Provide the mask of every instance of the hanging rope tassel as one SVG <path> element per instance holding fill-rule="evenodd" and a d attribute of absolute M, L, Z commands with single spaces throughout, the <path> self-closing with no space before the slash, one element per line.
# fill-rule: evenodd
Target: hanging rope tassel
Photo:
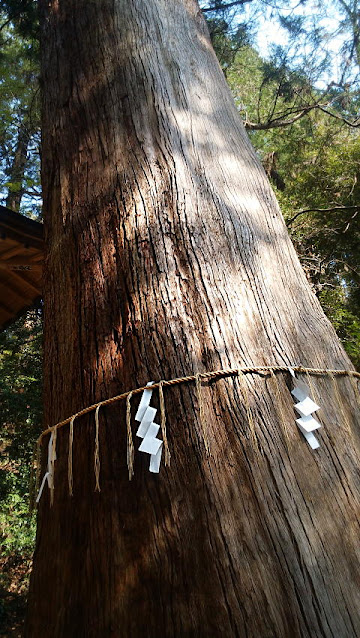
<path fill-rule="evenodd" d="M 331 380 L 334 388 L 334 392 L 336 397 L 340 413 L 344 421 L 347 430 L 349 434 L 352 434 L 351 429 L 351 425 L 348 418 L 343 409 L 341 396 L 339 390 L 338 385 L 332 372 L 327 373 Z"/>
<path fill-rule="evenodd" d="M 170 460 L 171 456 L 168 444 L 166 428 L 166 421 L 165 404 L 163 390 L 163 383 L 162 379 L 159 384 L 159 394 L 160 416 L 160 422 L 163 442 L 164 448 L 164 452 L 165 466 L 170 466 Z"/>
<path fill-rule="evenodd" d="M 69 495 L 73 497 L 73 429 L 75 417 L 72 417 L 69 427 L 69 432 L 68 455 L 68 479 Z"/>
<path fill-rule="evenodd" d="M 203 438 L 205 449 L 208 456 L 211 456 L 210 448 L 207 437 L 207 429 L 205 423 L 204 414 L 203 401 L 202 392 L 201 379 L 201 375 L 197 374 L 195 379 L 196 383 L 196 389 L 198 402 L 199 412 L 199 416 L 200 426 Z"/>
<path fill-rule="evenodd" d="M 317 391 L 313 383 L 310 375 L 308 371 L 306 369 L 305 371 L 306 377 L 309 387 L 312 398 L 316 403 L 320 403 L 322 401 L 321 400 Z"/>
<path fill-rule="evenodd" d="M 283 408 L 283 398 L 281 394 L 280 382 L 279 379 L 272 369 L 270 373 L 273 383 L 277 402 L 275 407 L 280 416 L 280 420 L 284 431 L 286 447 L 288 448 L 289 446 L 290 437 L 289 434 L 288 421 L 285 416 Z"/>
<path fill-rule="evenodd" d="M 320 405 L 321 401 L 321 397 L 314 384 L 308 371 L 309 370 L 304 370 L 306 377 L 307 381 L 310 391 L 312 399 L 319 405 Z M 323 416 L 322 416 L 320 411 L 320 414 L 317 413 L 316 417 L 320 423 L 324 425 L 325 421 Z"/>
<path fill-rule="evenodd" d="M 99 444 L 99 411 L 101 406 L 99 404 L 95 411 L 95 441 L 94 462 L 95 484 L 95 491 L 100 493 L 100 484 L 99 480 L 100 476 L 100 467 Z"/>
<path fill-rule="evenodd" d="M 352 372 L 349 372 L 350 380 L 353 387 L 356 398 L 359 407 L 360 409 L 360 396 L 358 384 L 358 373 L 354 372 L 350 371 Z"/>
<path fill-rule="evenodd" d="M 134 474 L 133 465 L 134 467 L 134 447 L 132 434 L 131 423 L 131 398 L 133 393 L 132 391 L 127 395 L 126 402 L 126 414 L 127 436 L 127 463 L 129 475 L 129 480 L 131 480 Z"/>
<path fill-rule="evenodd" d="M 54 500 L 54 489 L 55 485 L 54 480 L 54 469 L 56 457 L 56 449 L 57 429 L 55 426 L 51 434 L 53 434 L 52 439 L 52 444 L 50 450 L 49 474 L 48 481 L 50 492 L 50 504 L 52 507 Z"/>
<path fill-rule="evenodd" d="M 255 426 L 250 406 L 248 386 L 246 378 L 244 372 L 239 369 L 238 372 L 238 376 L 240 384 L 241 389 L 243 394 L 245 407 L 246 411 L 248 424 L 250 433 L 250 438 L 253 444 L 253 450 L 256 455 L 257 451 L 257 441 L 255 431 Z"/>

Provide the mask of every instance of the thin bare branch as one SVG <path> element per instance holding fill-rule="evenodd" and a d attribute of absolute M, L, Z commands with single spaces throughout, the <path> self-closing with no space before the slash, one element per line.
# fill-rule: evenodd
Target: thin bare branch
<path fill-rule="evenodd" d="M 317 108 L 326 114 L 336 119 L 341 121 L 351 127 L 356 128 L 360 127 L 360 117 L 356 118 L 353 122 L 342 116 L 331 111 L 320 105 L 318 105 Z"/>
<path fill-rule="evenodd" d="M 337 210 L 359 210 L 360 206 L 352 205 L 350 206 L 343 205 L 339 206 L 335 206 L 328 208 L 311 208 L 298 211 L 290 220 L 287 220 L 286 225 L 289 226 L 300 216 L 306 213 L 313 212 L 333 212 Z"/>
<path fill-rule="evenodd" d="M 276 119 L 261 123 L 245 121 L 244 125 L 246 129 L 251 130 L 267 130 L 273 128 L 279 128 L 291 125 L 309 113 L 313 109 L 317 108 L 317 105 L 311 105 L 313 106 L 306 107 L 295 116 L 291 119 L 285 120 L 277 118 Z"/>
<path fill-rule="evenodd" d="M 227 5 L 221 5 L 209 7 L 202 8 L 202 13 L 209 12 L 213 12 L 221 10 L 225 10 L 234 6 L 241 5 L 245 4 L 246 3 L 252 2 L 252 0 L 238 0 L 225 4 Z"/>

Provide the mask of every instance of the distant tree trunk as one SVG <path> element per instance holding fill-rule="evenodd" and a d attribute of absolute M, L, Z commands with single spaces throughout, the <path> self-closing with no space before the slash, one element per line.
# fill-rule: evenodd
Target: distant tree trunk
<path fill-rule="evenodd" d="M 21 123 L 18 130 L 18 134 L 15 151 L 12 163 L 7 176 L 11 186 L 9 187 L 6 202 L 6 206 L 12 210 L 19 211 L 22 197 L 24 193 L 24 175 L 26 164 L 28 147 L 31 135 L 27 121 L 24 119 Z"/>
<path fill-rule="evenodd" d="M 294 364 L 331 368 L 352 367 L 305 278 L 264 171 L 249 142 L 211 46 L 204 20 L 195 0 L 41 0 L 43 119 L 43 180 L 47 250 L 45 284 L 45 423 L 50 426 L 88 404 L 155 380 L 232 366 Z M 320 449 L 313 453 L 297 430 L 288 385 L 290 375 L 280 374 L 281 408 L 290 433 L 288 449 L 273 380 L 252 374 L 248 381 L 249 399 L 255 424 L 256 446 L 251 437 L 240 382 L 224 379 L 203 387 L 204 411 L 212 457 L 205 455 L 194 384 L 165 390 L 171 466 L 151 476 L 145 455 L 135 455 L 135 477 L 129 483 L 126 465 L 126 432 L 123 404 L 100 412 L 101 493 L 94 493 L 94 417 L 79 419 L 74 426 L 74 497 L 67 492 L 68 426 L 58 432 L 54 506 L 50 507 L 47 491 L 41 499 L 26 634 L 34 638 L 176 637 L 354 637 L 359 635 L 358 502 L 358 431 L 355 426 L 355 396 L 348 378 L 337 381 L 345 414 L 340 414 L 332 380 L 313 381 L 324 415 Z M 353 434 L 347 433 L 344 416 L 348 419 Z"/>

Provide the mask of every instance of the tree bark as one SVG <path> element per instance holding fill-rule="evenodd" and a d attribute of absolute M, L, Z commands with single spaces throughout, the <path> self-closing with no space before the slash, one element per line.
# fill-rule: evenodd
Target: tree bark
<path fill-rule="evenodd" d="M 87 405 L 152 381 L 226 367 L 281 364 L 331 368 L 352 367 L 304 276 L 263 168 L 250 144 L 213 51 L 200 9 L 194 0 L 41 0 L 43 107 L 43 185 L 47 251 L 45 281 L 45 425 L 52 425 Z M 358 453 L 354 390 L 348 378 L 336 381 L 342 401 L 342 415 L 331 379 L 313 380 L 322 415 L 321 448 L 314 453 L 297 430 L 287 374 L 279 374 L 281 407 L 273 380 L 256 374 L 246 376 L 256 440 L 251 436 L 242 386 L 233 378 L 203 385 L 204 414 L 212 456 L 206 456 L 194 384 L 165 389 L 171 466 L 150 475 L 146 455 L 136 453 L 134 480 L 128 482 L 124 405 L 100 411 L 101 493 L 94 493 L 94 417 L 77 419 L 74 426 L 74 496 L 67 492 L 68 427 L 58 430 L 54 504 L 51 508 L 47 491 L 41 499 L 26 632 L 32 638 L 127 637 L 354 637 L 359 634 Z M 287 423 L 290 438 L 287 445 L 283 422 Z"/>

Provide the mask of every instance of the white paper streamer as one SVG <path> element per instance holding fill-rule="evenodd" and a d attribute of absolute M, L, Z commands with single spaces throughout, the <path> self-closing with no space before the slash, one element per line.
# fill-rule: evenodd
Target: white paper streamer
<path fill-rule="evenodd" d="M 321 427 L 321 424 L 311 415 L 307 416 L 304 416 L 298 419 L 296 419 L 296 423 L 297 423 L 301 431 L 311 432 Z"/>
<path fill-rule="evenodd" d="M 139 447 L 139 451 L 145 453 L 150 454 L 150 462 L 149 471 L 153 473 L 159 473 L 163 446 L 163 440 L 156 438 L 161 426 L 154 422 L 157 411 L 157 409 L 150 406 L 153 390 L 149 389 L 143 390 L 143 392 L 135 418 L 140 424 L 136 433 L 138 437 L 143 439 L 141 444 Z M 147 383 L 147 387 L 153 384 L 153 382 Z"/>
<path fill-rule="evenodd" d="M 140 421 L 142 421 L 144 415 L 150 403 L 152 396 L 153 390 L 149 389 L 150 390 L 144 390 L 139 404 L 137 412 L 135 416 L 135 420 Z M 147 386 L 151 386 L 154 382 L 152 381 L 147 384 Z"/>
<path fill-rule="evenodd" d="M 322 426 L 311 414 L 315 412 L 321 408 L 309 397 L 310 391 L 307 385 L 302 381 L 297 378 L 293 370 L 289 367 L 289 371 L 293 378 L 295 386 L 291 391 L 291 393 L 299 403 L 295 403 L 294 407 L 301 417 L 296 420 L 298 428 L 307 441 L 311 448 L 314 450 L 321 446 L 320 444 L 312 432 Z"/>
<path fill-rule="evenodd" d="M 312 432 L 302 432 L 308 443 L 313 450 L 314 450 L 320 447 L 320 444 Z"/>
<path fill-rule="evenodd" d="M 156 455 L 162 445 L 162 441 L 159 439 L 152 437 L 148 436 L 143 439 L 143 440 L 139 448 L 139 451 L 147 453 L 151 455 Z"/>
<path fill-rule="evenodd" d="M 150 460 L 149 471 L 153 473 L 159 473 L 160 466 L 163 447 L 163 445 L 161 445 L 160 449 L 156 455 L 152 455 L 150 456 Z"/>
<path fill-rule="evenodd" d="M 136 433 L 137 436 L 143 438 L 145 437 L 149 428 L 153 422 L 154 419 L 156 415 L 157 411 L 156 409 L 152 407 L 148 407 L 146 410 L 142 419 L 136 419 L 141 421 L 141 422 L 138 429 Z"/>
<path fill-rule="evenodd" d="M 303 416 L 309 416 L 320 408 L 308 395 L 305 399 L 298 403 L 294 406 L 297 411 Z"/>

